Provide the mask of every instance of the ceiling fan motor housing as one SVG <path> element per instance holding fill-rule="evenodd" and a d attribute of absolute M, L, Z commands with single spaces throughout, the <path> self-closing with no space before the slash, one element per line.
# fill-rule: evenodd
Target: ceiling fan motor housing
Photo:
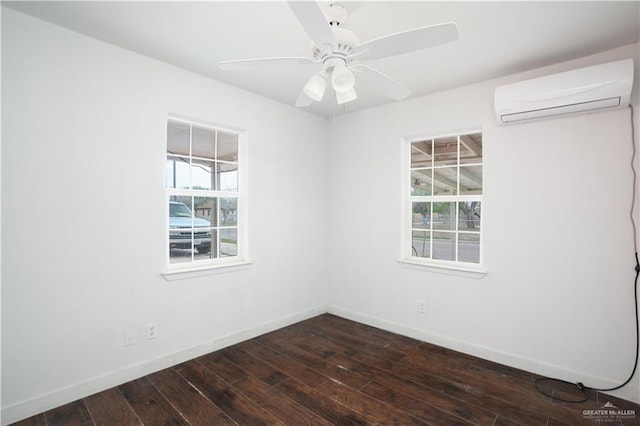
<path fill-rule="evenodd" d="M 339 3 L 332 3 L 322 8 L 322 10 L 330 26 L 334 27 L 334 28 L 343 26 L 346 22 L 348 16 L 348 12 L 345 6 Z"/>
<path fill-rule="evenodd" d="M 355 47 L 360 43 L 356 35 L 352 32 L 346 29 L 333 27 L 332 29 L 338 44 L 326 44 L 322 46 L 317 46 L 312 43 L 312 55 L 314 59 L 319 62 L 326 63 L 327 60 L 333 58 L 342 58 L 347 62 L 346 58 L 352 55 Z"/>

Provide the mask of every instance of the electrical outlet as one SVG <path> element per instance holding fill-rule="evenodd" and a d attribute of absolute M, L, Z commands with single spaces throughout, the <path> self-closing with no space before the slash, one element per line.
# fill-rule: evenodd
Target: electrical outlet
<path fill-rule="evenodd" d="M 135 345 L 136 343 L 136 337 L 135 330 L 133 329 L 126 329 L 125 332 L 124 345 L 127 346 Z"/>
<path fill-rule="evenodd" d="M 418 312 L 421 313 L 426 313 L 426 301 L 424 300 L 419 300 L 418 303 Z"/>
<path fill-rule="evenodd" d="M 146 332 L 146 336 L 147 340 L 153 339 L 157 337 L 157 324 L 155 323 L 148 323 L 147 325 Z"/>

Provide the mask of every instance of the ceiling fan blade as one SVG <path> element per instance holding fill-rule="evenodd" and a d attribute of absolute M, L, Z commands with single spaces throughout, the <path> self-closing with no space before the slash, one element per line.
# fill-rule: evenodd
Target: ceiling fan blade
<path fill-rule="evenodd" d="M 369 53 L 362 58 L 364 59 L 374 59 L 398 55 L 435 46 L 454 41 L 458 39 L 458 32 L 457 25 L 453 22 L 448 22 L 414 29 L 394 34 L 371 40 L 361 44 L 354 49 L 354 55 L 366 50 Z"/>
<path fill-rule="evenodd" d="M 405 86 L 394 79 L 379 71 L 369 66 L 361 64 L 357 64 L 350 67 L 359 73 L 357 79 L 370 87 L 395 100 L 402 100 L 408 97 L 412 92 Z"/>
<path fill-rule="evenodd" d="M 317 1 L 311 1 L 289 0 L 288 3 L 296 17 L 312 41 L 320 48 L 325 44 L 337 45 L 337 41 L 329 24 Z"/>
<path fill-rule="evenodd" d="M 306 107 L 312 104 L 313 100 L 302 90 L 296 102 L 296 107 Z"/>
<path fill-rule="evenodd" d="M 259 58 L 239 60 L 223 61 L 217 63 L 218 67 L 225 70 L 249 69 L 252 68 L 265 67 L 289 65 L 312 64 L 315 62 L 311 58 L 303 57 L 272 57 L 270 58 Z"/>

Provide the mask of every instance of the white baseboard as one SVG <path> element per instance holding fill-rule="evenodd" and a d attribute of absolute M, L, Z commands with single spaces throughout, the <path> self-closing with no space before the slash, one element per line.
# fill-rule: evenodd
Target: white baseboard
<path fill-rule="evenodd" d="M 326 306 L 317 306 L 317 307 L 273 320 L 224 336 L 166 355 L 99 376 L 90 379 L 43 395 L 2 408 L 1 424 L 6 425 L 93 394 L 195 358 L 298 322 L 326 312 Z"/>
<path fill-rule="evenodd" d="M 597 384 L 604 387 L 612 387 L 618 384 L 608 379 L 515 355 L 434 333 L 427 332 L 331 305 L 317 307 L 263 323 L 247 329 L 232 333 L 174 353 L 153 359 L 100 376 L 3 408 L 1 424 L 6 425 L 76 400 L 209 353 L 278 329 L 326 312 L 355 321 L 492 361 L 546 376 L 562 378 L 566 380 Z M 611 394 L 640 404 L 640 386 L 632 383 Z"/>
<path fill-rule="evenodd" d="M 539 361 L 486 347 L 469 342 L 434 333 L 424 331 L 338 307 L 334 305 L 329 305 L 327 311 L 338 316 L 406 336 L 488 360 L 544 376 L 561 378 L 573 382 L 580 382 L 604 388 L 615 387 L 621 383 L 611 379 L 600 377 L 589 373 L 573 370 L 560 366 Z M 640 404 L 640 378 L 636 372 L 635 379 L 622 389 L 609 393 L 614 396 Z"/>

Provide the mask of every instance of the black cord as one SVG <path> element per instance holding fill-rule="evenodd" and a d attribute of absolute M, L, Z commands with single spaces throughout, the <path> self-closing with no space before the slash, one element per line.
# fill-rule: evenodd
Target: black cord
<path fill-rule="evenodd" d="M 534 383 L 536 388 L 540 393 L 544 395 L 563 402 L 574 403 L 579 403 L 587 401 L 589 398 L 584 386 L 582 383 L 574 383 L 556 378 L 542 377 L 536 379 Z M 554 394 L 553 391 L 549 393 L 543 390 L 539 385 L 543 382 L 550 382 L 550 385 L 560 383 L 569 385 L 574 386 L 582 393 L 582 397 L 579 399 L 570 400 L 570 399 L 561 398 Z"/>
<path fill-rule="evenodd" d="M 598 388 L 585 386 L 582 382 L 574 383 L 560 379 L 547 377 L 541 377 L 535 380 L 534 384 L 537 390 L 544 395 L 563 402 L 574 403 L 586 402 L 589 398 L 587 391 L 589 390 L 606 392 L 616 390 L 625 386 L 631 381 L 634 376 L 638 366 L 640 347 L 640 329 L 638 307 L 638 278 L 640 275 L 640 263 L 638 259 L 637 240 L 637 231 L 634 216 L 634 211 L 636 195 L 636 189 L 637 173 L 635 167 L 635 160 L 636 154 L 635 139 L 634 116 L 633 106 L 629 104 L 631 120 L 631 134 L 632 150 L 631 167 L 633 175 L 633 181 L 632 188 L 633 192 L 630 213 L 630 217 L 633 230 L 633 240 L 635 256 L 635 266 L 634 293 L 635 321 L 636 331 L 635 336 L 636 340 L 635 357 L 634 365 L 630 375 L 622 384 L 609 388 Z M 582 397 L 574 400 L 562 398 L 554 395 L 553 390 L 549 393 L 540 387 L 542 383 L 557 384 L 559 383 L 574 386 L 581 392 Z"/>

